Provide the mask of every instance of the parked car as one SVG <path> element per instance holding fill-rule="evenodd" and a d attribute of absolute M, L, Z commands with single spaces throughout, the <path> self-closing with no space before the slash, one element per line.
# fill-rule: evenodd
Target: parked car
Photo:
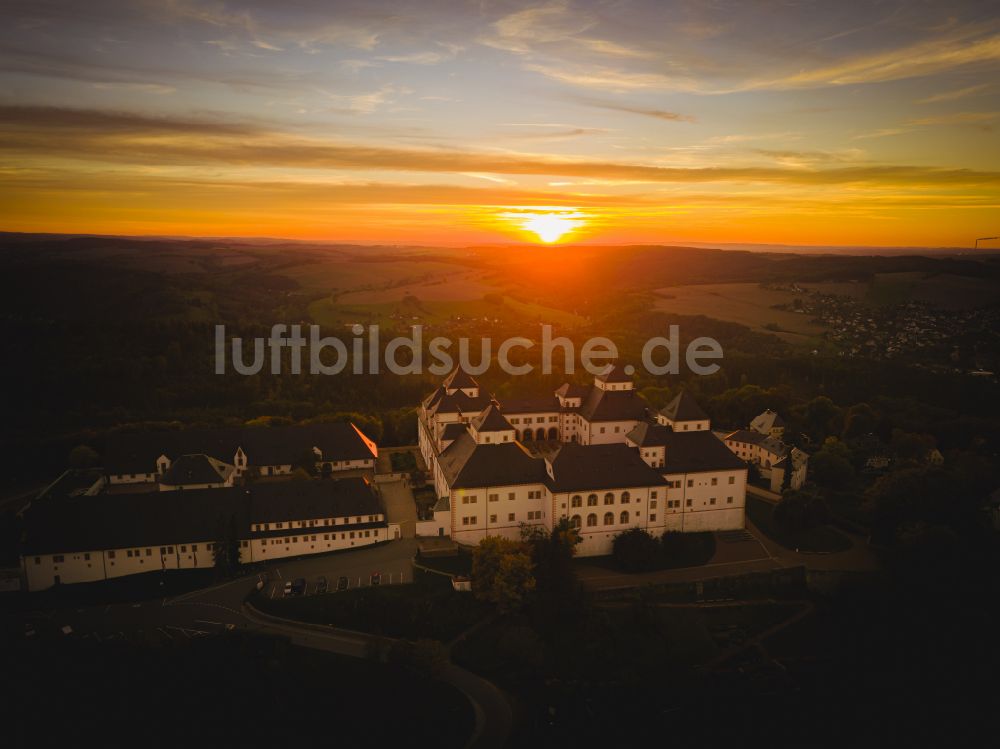
<path fill-rule="evenodd" d="M 370 583 L 373 586 L 378 586 L 381 581 L 381 572 L 376 572 L 371 574 Z"/>
<path fill-rule="evenodd" d="M 346 576 L 340 576 L 338 580 L 337 587 L 337 591 L 342 591 L 347 590 L 349 586 L 348 579 Z"/>
<path fill-rule="evenodd" d="M 299 578 L 294 580 L 292 584 L 292 591 L 294 595 L 303 595 L 306 591 L 306 582 L 305 578 Z"/>
<path fill-rule="evenodd" d="M 283 587 L 283 595 L 287 597 L 291 595 L 293 590 L 293 586 L 291 581 L 286 581 Z"/>
<path fill-rule="evenodd" d="M 327 581 L 325 577 L 322 576 L 318 578 L 316 585 L 316 594 L 322 594 L 327 593 L 328 589 L 328 585 Z"/>

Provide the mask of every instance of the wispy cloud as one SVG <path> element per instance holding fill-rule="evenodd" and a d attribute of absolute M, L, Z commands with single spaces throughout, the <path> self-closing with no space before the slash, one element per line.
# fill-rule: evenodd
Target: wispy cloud
<path fill-rule="evenodd" d="M 607 100 L 588 98 L 581 98 L 576 100 L 588 106 L 654 118 L 670 122 L 695 122 L 694 116 L 666 110 L 636 106 Z"/>
<path fill-rule="evenodd" d="M 333 170 L 388 170 L 402 172 L 466 173 L 501 175 L 538 175 L 661 183 L 762 183 L 796 185 L 976 185 L 993 189 L 1000 185 L 1000 172 L 897 165 L 870 165 L 823 169 L 801 169 L 715 166 L 682 168 L 581 159 L 569 159 L 528 155 L 382 147 L 302 137 L 245 124 L 144 117 L 140 115 L 53 108 L 0 106 L 0 151 L 24 156 L 74 158 L 82 161 L 152 165 L 191 164 L 221 164 Z"/>
<path fill-rule="evenodd" d="M 963 98 L 977 94 L 991 88 L 991 84 L 985 83 L 966 87 L 961 89 L 949 90 L 918 100 L 917 103 L 926 104 L 957 100 Z"/>

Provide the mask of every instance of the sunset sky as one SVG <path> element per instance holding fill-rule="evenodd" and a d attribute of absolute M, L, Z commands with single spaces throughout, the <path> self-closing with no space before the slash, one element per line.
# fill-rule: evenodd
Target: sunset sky
<path fill-rule="evenodd" d="M 286 237 L 369 242 L 456 244 L 554 240 L 602 243 L 752 242 L 807 244 L 961 246 L 1000 232 L 1000 21 L 996 2 L 767 2 L 707 1 L 401 2 L 149 0 L 3 1 L 0 56 L 0 230 L 15 231 Z"/>

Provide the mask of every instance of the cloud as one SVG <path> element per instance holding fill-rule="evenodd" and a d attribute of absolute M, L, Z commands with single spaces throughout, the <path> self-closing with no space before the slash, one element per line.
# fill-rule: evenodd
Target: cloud
<path fill-rule="evenodd" d="M 40 107 L 0 106 L 0 152 L 23 159 L 70 158 L 86 162 L 139 164 L 150 167 L 160 165 L 224 165 L 348 171 L 355 170 L 386 170 L 398 172 L 465 173 L 500 175 L 534 175 L 657 183 L 712 183 L 808 185 L 956 186 L 973 185 L 994 189 L 1000 185 L 1000 172 L 898 165 L 868 165 L 821 169 L 795 169 L 764 167 L 675 167 L 594 160 L 545 157 L 513 153 L 466 152 L 457 150 L 384 147 L 314 138 L 275 130 L 256 124 L 174 119 L 113 112 Z"/>
<path fill-rule="evenodd" d="M 747 88 L 793 89 L 884 82 L 937 74 L 956 68 L 977 63 L 995 63 L 1000 61 L 1000 35 L 996 34 L 976 39 L 971 38 L 973 30 L 949 38 L 928 40 L 905 47 L 862 56 L 783 77 L 749 84 Z"/>
<path fill-rule="evenodd" d="M 665 110 L 639 107 L 605 100 L 583 98 L 576 100 L 588 106 L 649 117 L 671 122 L 696 122 L 693 116 Z"/>
<path fill-rule="evenodd" d="M 991 87 L 990 83 L 984 83 L 960 89 L 947 91 L 918 100 L 916 103 L 927 104 L 955 100 L 976 94 Z"/>

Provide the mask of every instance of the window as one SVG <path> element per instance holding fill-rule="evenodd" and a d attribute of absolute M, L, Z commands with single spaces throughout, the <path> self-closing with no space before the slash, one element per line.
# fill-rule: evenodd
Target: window
<path fill-rule="evenodd" d="M 529 499 L 540 499 L 542 494 L 540 490 L 536 490 L 534 491 L 529 491 L 528 496 Z M 513 498 L 513 496 L 510 497 Z"/>
<path fill-rule="evenodd" d="M 609 492 L 605 494 L 604 499 L 604 504 L 609 505 L 614 504 L 615 499 L 614 494 Z"/>
<path fill-rule="evenodd" d="M 587 516 L 587 526 L 592 527 L 597 525 L 597 515 L 592 513 Z"/>
<path fill-rule="evenodd" d="M 132 550 L 130 549 L 126 551 L 127 558 L 132 558 L 133 554 Z"/>
<path fill-rule="evenodd" d="M 498 501 L 499 497 L 499 495 L 495 493 L 488 495 L 488 500 L 489 502 L 493 502 Z"/>
<path fill-rule="evenodd" d="M 114 550 L 112 550 L 108 552 L 108 558 L 111 559 L 115 559 L 116 553 Z"/>
<path fill-rule="evenodd" d="M 621 504 L 625 504 L 630 502 L 630 492 L 626 491 L 622 493 L 621 498 Z"/>
<path fill-rule="evenodd" d="M 476 503 L 477 499 L 476 495 L 466 495 L 468 496 L 463 496 L 462 501 L 463 504 L 472 504 Z"/>
<path fill-rule="evenodd" d="M 84 561 L 90 561 L 90 553 L 84 553 Z"/>
<path fill-rule="evenodd" d="M 35 564 L 38 565 L 41 563 L 41 558 L 37 556 L 33 559 L 35 559 Z M 113 555 L 113 552 L 110 553 Z"/>
<path fill-rule="evenodd" d="M 600 433 L 605 433 L 605 427 L 601 427 L 600 429 Z"/>
<path fill-rule="evenodd" d="M 686 501 L 686 505 L 687 507 L 691 507 L 692 505 L 692 499 L 687 499 Z"/>
<path fill-rule="evenodd" d="M 620 517 L 619 521 L 621 524 L 625 524 L 629 522 L 629 515 L 628 511 L 623 511 L 620 513 Z"/>
<path fill-rule="evenodd" d="M 656 500 L 652 500 L 650 503 L 650 509 L 656 509 L 657 504 Z"/>
<path fill-rule="evenodd" d="M 64 556 L 62 555 L 54 555 L 53 558 L 53 562 L 57 564 L 60 564 L 64 562 Z"/>
<path fill-rule="evenodd" d="M 514 522 L 515 520 L 515 513 L 509 513 L 508 516 L 508 521 L 510 522 Z"/>
<path fill-rule="evenodd" d="M 714 497 L 710 498 L 709 503 L 711 505 L 715 505 L 716 503 L 716 499 L 717 498 Z"/>
<path fill-rule="evenodd" d="M 651 499 L 654 499 L 654 501 L 657 497 L 657 491 L 652 491 L 650 495 Z"/>
<path fill-rule="evenodd" d="M 727 504 L 732 504 L 733 502 L 733 498 L 734 497 L 730 496 L 728 497 L 727 498 Z"/>
<path fill-rule="evenodd" d="M 729 484 L 731 485 L 735 484 L 735 476 L 729 476 L 728 481 Z"/>
<path fill-rule="evenodd" d="M 650 515 L 650 522 L 655 522 L 656 520 L 656 514 L 654 513 Z"/>
<path fill-rule="evenodd" d="M 512 500 L 511 501 L 515 499 L 515 493 L 513 492 L 509 492 L 508 495 L 508 500 Z"/>
<path fill-rule="evenodd" d="M 692 481 L 694 480 L 689 479 L 687 482 L 687 487 L 689 488 L 693 487 L 694 482 Z"/>
<path fill-rule="evenodd" d="M 576 528 L 581 528 L 581 519 L 580 515 L 573 515 L 570 521 L 572 526 Z"/>
<path fill-rule="evenodd" d="M 499 517 L 495 514 L 493 514 L 489 516 L 489 522 L 494 524 L 497 523 L 497 517 Z"/>
<path fill-rule="evenodd" d="M 180 552 L 182 553 L 186 553 L 186 545 L 181 545 L 180 548 Z"/>
<path fill-rule="evenodd" d="M 611 511 L 604 514 L 603 523 L 605 525 L 614 525 L 614 515 Z"/>
<path fill-rule="evenodd" d="M 571 500 L 571 507 L 577 508 L 582 506 L 582 499 L 580 495 L 574 495 Z"/>
<path fill-rule="evenodd" d="M 718 481 L 717 477 L 713 477 L 711 480 L 711 485 L 714 486 L 718 485 Z"/>
<path fill-rule="evenodd" d="M 587 506 L 597 506 L 598 502 L 597 494 L 589 494 L 587 500 Z"/>

